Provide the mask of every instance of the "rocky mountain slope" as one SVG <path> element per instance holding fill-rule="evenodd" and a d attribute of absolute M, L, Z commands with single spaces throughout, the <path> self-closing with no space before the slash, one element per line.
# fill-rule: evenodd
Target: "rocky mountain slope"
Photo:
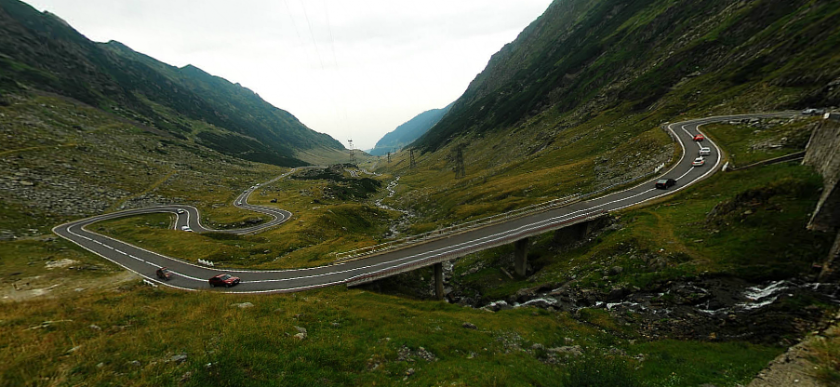
<path fill-rule="evenodd" d="M 471 84 L 446 117 L 414 145 L 432 152 L 466 134 L 512 131 L 538 121 L 544 126 L 574 126 L 609 112 L 625 115 L 645 115 L 798 108 L 815 105 L 828 106 L 840 104 L 840 56 L 836 49 L 840 34 L 840 6 L 837 2 L 764 0 L 746 2 L 733 0 L 714 2 L 698 0 L 662 1 L 594 0 L 556 0 L 541 17 L 524 30 L 517 39 L 492 57 L 487 67 Z"/>
<path fill-rule="evenodd" d="M 411 143 L 424 134 L 436 124 L 452 108 L 452 103 L 441 109 L 433 109 L 422 113 L 416 116 L 385 135 L 377 142 L 374 148 L 369 153 L 375 156 L 385 155 L 389 152 L 394 152 L 400 148 Z"/>
<path fill-rule="evenodd" d="M 174 137 L 191 140 L 227 154 L 249 160 L 284 166 L 304 165 L 310 163 L 297 156 L 319 150 L 323 153 L 336 153 L 344 149 L 340 143 L 328 136 L 309 129 L 289 113 L 271 105 L 250 90 L 209 74 L 193 66 L 173 67 L 136 52 L 117 42 L 102 44 L 92 42 L 55 15 L 40 12 L 17 0 L 1 0 L 0 5 L 0 72 L 2 78 L 0 89 L 13 91 L 24 88 L 33 88 L 66 96 L 153 128 L 159 129 Z"/>

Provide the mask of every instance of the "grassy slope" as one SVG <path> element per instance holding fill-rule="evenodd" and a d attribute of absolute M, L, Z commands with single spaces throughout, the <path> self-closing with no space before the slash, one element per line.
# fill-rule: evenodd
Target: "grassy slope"
<path fill-rule="evenodd" d="M 573 278 L 583 286 L 592 286 L 608 291 L 614 285 L 623 284 L 644 287 L 654 282 L 694 275 L 705 272 L 730 274 L 751 280 L 784 278 L 807 271 L 811 264 L 824 258 L 832 241 L 828 235 L 806 231 L 805 226 L 818 198 L 822 179 L 807 167 L 791 164 L 780 164 L 727 173 L 719 173 L 692 188 L 642 208 L 625 210 L 620 215 L 618 230 L 609 231 L 598 237 L 597 242 L 558 253 L 550 235 L 544 235 L 530 253 L 533 266 L 543 269 L 530 281 L 511 280 L 499 270 L 498 265 L 510 265 L 511 248 L 505 247 L 469 257 L 456 267 L 456 272 L 466 270 L 480 260 L 485 260 L 487 268 L 464 278 L 464 283 L 479 289 L 490 299 L 499 298 L 534 285 L 533 281 L 565 281 Z M 798 122 L 769 129 L 749 140 L 745 137 L 756 129 L 729 125 L 708 126 L 707 131 L 718 140 L 729 138 L 737 139 L 731 148 L 729 142 L 719 141 L 729 153 L 752 141 L 761 142 L 782 133 L 798 138 L 808 133 L 810 126 Z M 777 156 L 777 149 L 754 150 L 750 157 L 760 160 Z M 604 279 L 602 269 L 621 265 L 625 270 L 619 275 Z M 717 215 L 708 215 L 718 205 Z"/>
<path fill-rule="evenodd" d="M 542 363 L 548 353 L 531 347 L 538 343 L 548 348 L 572 344 L 580 345 L 595 358 L 608 357 L 602 352 L 613 345 L 631 355 L 645 354 L 644 364 L 619 356 L 609 362 L 621 365 L 610 371 L 611 375 L 630 381 L 637 372 L 649 382 L 628 384 L 652 386 L 696 385 L 707 381 L 723 386 L 747 380 L 781 349 L 737 343 L 715 344 L 665 341 L 631 344 L 597 328 L 574 321 L 568 316 L 524 309 L 493 314 L 444 304 L 413 301 L 355 290 L 334 289 L 290 295 L 260 296 L 226 296 L 209 292 L 187 293 L 147 288 L 129 285 L 116 292 L 26 303 L 26 308 L 4 308 L 0 313 L 0 372 L 11 385 L 43 384 L 72 385 L 79 383 L 94 385 L 213 385 L 427 385 L 441 383 L 459 385 L 556 385 L 567 366 Z M 438 359 L 430 362 L 414 356 L 415 362 L 398 361 L 399 351 L 404 345 L 414 351 L 423 347 Z M 166 361 L 179 353 L 189 356 L 183 364 Z M 250 301 L 255 307 L 240 310 L 231 304 Z M 307 329 L 307 339 L 298 340 L 296 326 Z M 576 371 L 596 380 L 605 376 L 591 371 Z M 478 330 L 463 328 L 463 322 L 473 322 Z M 640 367 L 636 372 L 627 367 Z"/>
<path fill-rule="evenodd" d="M 392 158 L 392 163 L 380 162 L 376 171 L 402 175 L 397 191 L 402 194 L 385 203 L 411 209 L 421 216 L 421 222 L 448 223 L 471 217 L 480 217 L 573 194 L 581 194 L 635 178 L 651 171 L 662 162 L 667 162 L 674 153 L 675 148 L 668 135 L 658 128 L 658 120 L 649 118 L 622 119 L 618 125 L 616 116 L 605 115 L 580 126 L 564 129 L 560 135 L 554 130 L 547 131 L 523 130 L 504 136 L 474 136 L 465 152 L 466 179 L 454 179 L 451 162 L 447 160 L 451 147 L 435 153 L 415 154 L 419 167 L 413 170 L 408 169 L 407 152 L 402 152 Z M 535 122 L 534 127 L 544 126 Z"/>
<path fill-rule="evenodd" d="M 323 192 L 330 183 L 325 180 L 299 180 L 286 178 L 272 184 L 261 186 L 249 199 L 249 203 L 270 206 L 278 206 L 293 213 L 292 219 L 284 225 L 253 236 L 234 236 L 187 234 L 173 230 L 158 229 L 152 226 L 158 222 L 159 215 L 150 215 L 119 219 L 98 224 L 96 231 L 119 238 L 170 256 L 192 261 L 200 259 L 211 260 L 219 266 L 228 267 L 271 269 L 282 268 L 292 268 L 328 264 L 334 260 L 332 253 L 351 249 L 362 243 L 370 243 L 377 240 L 387 232 L 388 222 L 398 215 L 363 202 L 343 201 L 336 199 L 325 199 Z M 271 199 L 277 199 L 277 204 L 271 203 Z"/>
<path fill-rule="evenodd" d="M 289 113 L 270 105 L 249 89 L 208 74 L 193 66 L 175 68 L 133 51 L 119 43 L 95 44 L 57 18 L 44 14 L 17 0 L 0 0 L 0 17 L 3 33 L 0 39 L 0 66 L 3 70 L 1 90 L 31 87 L 67 96 L 155 128 L 182 139 L 190 138 L 223 153 L 252 161 L 284 166 L 300 166 L 309 163 L 293 156 L 299 149 L 326 148 L 339 151 L 344 149 L 340 143 L 327 135 L 313 131 L 305 126 Z M 191 126 L 189 120 L 210 124 L 213 130 L 204 130 L 208 125 Z M 161 105 L 178 113 L 174 115 L 161 114 Z"/>
<path fill-rule="evenodd" d="M 60 191 L 48 182 L 73 182 L 77 190 L 89 186 L 119 192 L 118 196 L 106 200 L 107 207 L 115 208 L 138 196 L 157 195 L 196 205 L 217 222 L 237 222 L 255 214 L 247 211 L 218 211 L 220 205 L 229 206 L 240 191 L 257 182 L 265 181 L 286 171 L 281 168 L 252 163 L 224 156 L 211 150 L 177 139 L 158 136 L 121 121 L 101 111 L 62 99 L 32 96 L 18 97 L 11 106 L 0 107 L 0 118 L 6 139 L 0 149 L 0 161 L 11 175 L 17 171 L 35 171 L 44 178 L 43 183 L 34 185 L 33 190 Z M 12 193 L 2 204 L 0 215 L 0 229 L 19 230 L 24 228 L 20 220 L 30 222 L 27 228 L 35 228 L 44 234 L 53 226 L 75 216 L 55 214 L 59 209 L 44 208 L 42 203 L 27 204 Z M 32 211 L 39 216 L 20 216 Z"/>
<path fill-rule="evenodd" d="M 825 85 L 837 76 L 838 54 L 830 49 L 838 37 L 836 21 L 840 14 L 836 4 L 824 2 L 784 2 L 768 0 L 738 4 L 679 1 L 636 2 L 613 7 L 613 2 L 559 2 L 521 35 L 517 42 L 499 52 L 443 121 L 415 146 L 431 151 L 422 155 L 415 151 L 419 167 L 409 170 L 407 151 L 395 156 L 392 163 L 381 162 L 376 170 L 401 175 L 402 192 L 411 193 L 391 204 L 413 209 L 421 218 L 420 223 L 448 223 L 466 216 L 495 213 L 510 208 L 602 187 L 648 172 L 674 152 L 666 135 L 657 129 L 663 122 L 720 114 L 780 109 L 808 104 L 820 106 L 834 102 Z M 455 180 L 451 153 L 455 146 L 465 144 L 466 179 Z M 575 28 L 563 28 L 564 23 L 577 23 Z M 639 162 L 655 158 L 656 163 Z"/>

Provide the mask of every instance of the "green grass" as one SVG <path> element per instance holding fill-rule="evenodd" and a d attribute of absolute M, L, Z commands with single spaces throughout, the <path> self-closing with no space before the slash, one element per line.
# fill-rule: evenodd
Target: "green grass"
<path fill-rule="evenodd" d="M 290 211 L 295 215 L 282 225 L 255 235 L 230 237 L 213 234 L 204 235 L 157 227 L 168 216 L 159 214 L 130 217 L 98 223 L 92 229 L 98 232 L 115 237 L 169 256 L 194 262 L 200 259 L 209 260 L 222 267 L 270 269 L 317 266 L 334 262 L 334 252 L 349 250 L 379 241 L 387 230 L 388 224 L 396 215 L 387 211 L 364 204 L 322 199 L 320 191 L 327 183 L 323 181 L 302 181 L 291 179 L 283 179 L 273 184 L 260 187 L 248 201 L 253 204 L 276 206 Z M 276 199 L 283 205 L 270 203 L 271 199 Z"/>
<path fill-rule="evenodd" d="M 534 313 L 530 308 L 493 313 L 434 302 L 414 301 L 362 291 L 337 288 L 287 295 L 252 296 L 191 293 L 126 285 L 117 292 L 73 296 L 65 299 L 26 302 L 26 307 L 0 310 L 0 372 L 8 384 L 21 385 L 37 380 L 55 384 L 124 385 L 232 385 L 432 385 L 556 385 L 559 379 L 574 387 L 574 380 L 612 380 L 611 376 L 651 375 L 643 385 L 664 386 L 660 378 L 673 372 L 683 377 L 678 385 L 695 386 L 721 373 L 743 382 L 781 349 L 733 343 L 727 344 L 668 342 L 633 344 L 576 321 L 564 314 Z M 531 348 L 537 343 L 549 348 L 567 345 L 569 339 L 595 357 L 607 350 L 600 343 L 611 343 L 630 355 L 614 357 L 614 365 L 600 370 L 565 359 L 555 366 L 542 361 L 549 358 L 545 350 Z M 404 346 L 415 352 L 421 347 L 435 355 L 436 361 L 426 361 L 414 355 L 414 362 L 399 361 L 399 350 Z M 306 340 L 295 339 L 296 326 L 307 329 Z M 176 354 L 188 355 L 184 364 L 166 361 Z M 231 304 L 249 301 L 256 306 L 242 310 Z M 641 364 L 629 357 L 643 352 L 647 359 Z M 463 328 L 463 322 L 475 323 L 477 330 Z M 722 357 L 714 348 L 727 352 Z M 408 369 L 415 372 L 406 378 Z"/>
<path fill-rule="evenodd" d="M 637 370 L 637 378 L 648 381 L 658 381 L 658 386 L 695 386 L 707 383 L 722 386 L 746 385 L 754 378 L 756 371 L 766 366 L 767 362 L 781 352 L 782 348 L 757 345 L 737 341 L 721 343 L 695 342 L 668 340 L 661 340 L 641 343 L 630 346 L 628 353 L 645 355 L 644 367 Z M 707 367 L 716 371 L 710 373 L 702 369 Z M 703 359 L 703 364 L 697 363 L 697 359 Z M 656 365 L 651 367 L 648 363 Z"/>
<path fill-rule="evenodd" d="M 837 326 L 834 327 L 823 333 L 823 337 L 815 337 L 809 346 L 812 356 L 810 360 L 817 366 L 815 371 L 816 377 L 826 385 L 836 385 L 840 384 L 840 333 Z"/>
<path fill-rule="evenodd" d="M 716 124 L 705 126 L 702 128 L 722 145 L 727 152 L 727 156 L 738 166 L 745 166 L 757 162 L 804 150 L 817 119 L 796 121 L 793 125 L 776 125 L 766 128 L 743 125 Z"/>
<path fill-rule="evenodd" d="M 0 149 L 0 162 L 8 172 L 3 175 L 38 173 L 41 179 L 32 189 L 46 196 L 82 196 L 88 200 L 102 202 L 102 211 L 118 208 L 122 205 L 143 198 L 193 204 L 200 208 L 208 221 L 217 224 L 238 223 L 257 214 L 233 208 L 231 204 L 236 196 L 254 183 L 263 182 L 283 173 L 286 169 L 238 160 L 176 138 L 153 135 L 102 111 L 59 98 L 31 95 L 22 96 L 9 106 L 0 107 L 0 123 L 8 137 Z M 20 197 L 14 191 L 0 203 L 0 228 L 14 231 L 19 235 L 30 229 L 37 229 L 40 234 L 46 234 L 57 224 L 80 217 L 62 206 L 47 208 L 48 203 Z M 53 187 L 53 182 L 71 185 L 76 191 Z M 94 198 L 100 191 L 104 196 Z"/>
<path fill-rule="evenodd" d="M 0 242 L 0 301 L 15 301 L 32 297 L 52 297 L 73 292 L 77 289 L 87 290 L 95 285 L 101 279 L 112 276 L 121 269 L 100 257 L 88 253 L 77 246 L 62 239 L 50 238 L 32 238 Z"/>
<path fill-rule="evenodd" d="M 488 301 L 502 299 L 520 289 L 534 287 L 535 283 L 575 281 L 584 287 L 592 287 L 605 291 L 619 284 L 645 288 L 660 282 L 709 273 L 728 274 L 755 281 L 792 277 L 807 272 L 812 264 L 824 258 L 832 242 L 830 236 L 805 230 L 809 215 L 816 204 L 821 178 L 808 167 L 788 164 L 780 164 L 727 173 L 719 173 L 689 189 L 642 208 L 626 210 L 618 214 L 620 228 L 600 235 L 595 241 L 570 250 L 555 244 L 552 233 L 536 238 L 536 244 L 529 250 L 529 261 L 538 271 L 531 279 L 511 279 L 502 273 L 499 267 L 512 271 L 512 247 L 506 246 L 471 255 L 456 264 L 456 277 L 482 260 L 485 269 L 458 279 L 466 286 L 479 290 Z M 623 267 L 622 273 L 605 278 L 604 270 L 614 266 Z M 717 205 L 717 215 L 708 215 Z"/>

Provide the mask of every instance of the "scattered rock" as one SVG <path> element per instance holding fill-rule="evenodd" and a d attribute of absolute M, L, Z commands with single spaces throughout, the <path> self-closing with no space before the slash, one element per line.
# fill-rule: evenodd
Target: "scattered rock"
<path fill-rule="evenodd" d="M 187 371 L 182 376 L 180 380 L 181 383 L 185 383 L 189 381 L 191 379 L 192 373 L 193 372 Z"/>
<path fill-rule="evenodd" d="M 235 303 L 230 305 L 230 307 L 237 307 L 241 309 L 244 309 L 254 307 L 254 306 L 255 305 L 250 302 L 244 302 L 242 303 Z"/>
<path fill-rule="evenodd" d="M 477 329 L 477 327 L 473 324 L 469 322 L 464 322 L 462 325 L 462 327 L 469 329 Z"/>
<path fill-rule="evenodd" d="M 128 361 L 128 365 L 140 368 L 142 365 L 139 360 L 134 360 L 129 362 Z"/>
<path fill-rule="evenodd" d="M 616 287 L 612 288 L 608 296 L 607 297 L 607 301 L 618 301 L 620 300 L 628 293 L 626 288 L 620 287 Z"/>
<path fill-rule="evenodd" d="M 45 265 L 45 269 L 51 270 L 57 268 L 61 268 L 69 266 L 77 262 L 73 260 L 69 259 L 60 259 L 62 260 L 52 261 L 47 261 Z"/>
<path fill-rule="evenodd" d="M 406 376 L 412 376 L 415 372 L 414 368 L 409 368 L 406 372 Z"/>
<path fill-rule="evenodd" d="M 437 359 L 435 355 L 421 346 L 416 351 L 412 351 L 409 347 L 403 346 L 398 350 L 398 356 L 397 361 L 413 362 L 415 361 L 414 356 L 424 360 L 428 362 L 437 361 Z"/>
<path fill-rule="evenodd" d="M 15 234 L 11 231 L 7 230 L 0 230 L 0 241 L 12 241 L 16 239 L 16 238 Z"/>
<path fill-rule="evenodd" d="M 93 324 L 92 324 L 88 327 L 91 329 L 96 331 L 100 331 L 103 329 L 97 325 Z"/>
<path fill-rule="evenodd" d="M 567 346 L 551 348 L 547 350 L 548 352 L 569 358 L 570 357 L 577 357 L 582 355 L 583 353 L 582 347 L 579 345 L 572 346 Z"/>
<path fill-rule="evenodd" d="M 188 358 L 189 357 L 185 354 L 178 354 L 173 356 L 167 361 L 171 362 L 180 363 L 178 364 L 185 362 Z"/>

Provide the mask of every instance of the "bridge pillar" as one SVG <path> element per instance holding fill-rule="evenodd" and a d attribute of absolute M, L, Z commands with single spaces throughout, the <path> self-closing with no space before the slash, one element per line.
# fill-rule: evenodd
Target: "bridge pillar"
<path fill-rule="evenodd" d="M 556 230 L 554 237 L 554 243 L 562 245 L 570 244 L 586 239 L 592 231 L 594 227 L 593 222 L 591 221 L 577 224 Z"/>
<path fill-rule="evenodd" d="M 445 295 L 444 293 L 443 272 L 443 263 L 437 263 L 433 265 L 434 270 L 435 292 L 436 296 L 438 300 L 443 300 Z"/>
<path fill-rule="evenodd" d="M 525 238 L 515 242 L 515 252 L 514 256 L 515 262 L 515 270 L 517 275 L 523 277 L 527 276 L 527 265 L 528 267 L 527 258 L 528 250 L 530 242 L 529 238 Z"/>

